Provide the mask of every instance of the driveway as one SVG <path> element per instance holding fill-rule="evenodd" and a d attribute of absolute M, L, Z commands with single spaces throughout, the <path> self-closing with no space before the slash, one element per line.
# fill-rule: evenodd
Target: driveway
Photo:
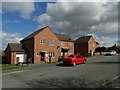
<path fill-rule="evenodd" d="M 2 76 L 2 84 L 3 88 L 69 88 L 90 88 L 109 87 L 118 87 L 117 84 L 117 80 L 115 85 L 112 85 L 110 82 L 115 79 L 115 81 L 118 77 L 118 64 L 120 64 L 120 63 L 118 60 L 118 55 L 115 56 L 98 56 L 90 58 L 87 59 L 86 64 L 81 64 L 74 67 L 75 66 L 65 66 L 58 63 L 46 64 L 42 64 L 30 65 L 29 67 L 25 67 L 12 70 L 9 70 L 3 71 Z M 109 84 L 107 83 L 105 82 L 109 82 Z M 106 85 L 108 86 L 105 86 Z"/>

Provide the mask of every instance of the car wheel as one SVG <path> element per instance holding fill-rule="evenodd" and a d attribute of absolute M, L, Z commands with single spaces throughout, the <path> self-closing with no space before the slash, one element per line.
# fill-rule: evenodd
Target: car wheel
<path fill-rule="evenodd" d="M 86 60 L 85 61 L 84 59 L 83 64 L 85 64 Z"/>
<path fill-rule="evenodd" d="M 73 62 L 73 66 L 76 66 L 76 64 L 77 63 Z"/>

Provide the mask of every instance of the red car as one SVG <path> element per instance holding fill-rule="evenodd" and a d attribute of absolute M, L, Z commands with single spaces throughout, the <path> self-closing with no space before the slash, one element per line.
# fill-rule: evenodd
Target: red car
<path fill-rule="evenodd" d="M 66 65 L 71 65 L 75 66 L 77 64 L 83 63 L 84 64 L 86 60 L 86 58 L 76 55 L 71 55 L 69 56 L 65 58 L 64 57 L 63 63 Z"/>

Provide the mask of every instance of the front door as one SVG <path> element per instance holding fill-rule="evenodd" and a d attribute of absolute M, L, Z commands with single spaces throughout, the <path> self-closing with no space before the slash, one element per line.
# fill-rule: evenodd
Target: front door
<path fill-rule="evenodd" d="M 41 61 L 44 61 L 45 57 L 43 56 L 45 56 L 45 52 L 41 52 Z"/>

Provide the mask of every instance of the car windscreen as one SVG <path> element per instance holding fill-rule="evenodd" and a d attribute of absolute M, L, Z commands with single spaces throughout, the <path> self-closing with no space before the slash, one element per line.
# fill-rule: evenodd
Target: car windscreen
<path fill-rule="evenodd" d="M 81 56 L 76 56 L 76 58 L 81 58 Z"/>

